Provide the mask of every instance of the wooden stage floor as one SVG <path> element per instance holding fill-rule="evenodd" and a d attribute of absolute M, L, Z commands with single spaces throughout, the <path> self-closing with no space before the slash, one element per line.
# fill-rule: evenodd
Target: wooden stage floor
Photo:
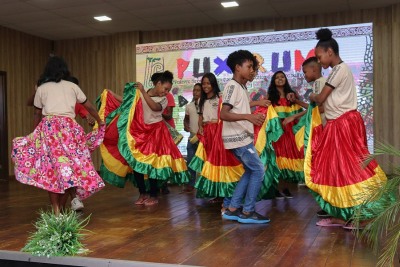
<path fill-rule="evenodd" d="M 92 231 L 84 242 L 91 251 L 86 257 L 205 266 L 271 266 L 290 267 L 294 266 L 321 267 L 325 266 L 344 267 L 367 267 L 376 265 L 376 257 L 366 245 L 355 241 L 353 234 L 340 228 L 322 228 L 315 226 L 317 206 L 306 188 L 293 186 L 292 192 L 296 198 L 289 200 L 261 201 L 256 206 L 260 213 L 269 215 L 272 221 L 267 225 L 245 225 L 235 222 L 221 220 L 219 204 L 209 204 L 204 200 L 195 198 L 194 194 L 180 193 L 181 188 L 177 186 L 170 186 L 171 194 L 160 197 L 160 203 L 157 207 L 147 208 L 133 205 L 139 193 L 131 184 L 122 190 L 108 185 L 100 192 L 84 201 L 85 207 L 83 216 L 92 215 L 87 229 Z M 37 219 L 39 210 L 48 208 L 48 195 L 45 191 L 21 184 L 10 178 L 9 182 L 2 180 L 0 184 L 0 250 L 19 251 L 25 243 L 29 232 L 35 230 L 31 223 Z"/>

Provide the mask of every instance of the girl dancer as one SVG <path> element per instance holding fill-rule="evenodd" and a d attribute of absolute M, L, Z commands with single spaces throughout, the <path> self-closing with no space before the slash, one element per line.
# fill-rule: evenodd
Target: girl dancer
<path fill-rule="evenodd" d="M 344 228 L 354 228 L 351 224 L 346 226 L 345 224 L 353 215 L 354 209 L 370 196 L 364 192 L 368 187 L 381 185 L 387 180 L 386 176 L 374 159 L 368 163 L 362 163 L 369 155 L 367 146 L 365 126 L 360 114 L 357 110 L 357 93 L 353 75 L 348 65 L 342 61 L 339 55 L 339 46 L 329 29 L 320 29 L 317 33 L 318 42 L 316 46 L 315 54 L 323 68 L 332 67 L 332 70 L 322 90 L 319 94 L 312 93 L 309 100 L 323 106 L 327 122 L 323 129 L 318 107 L 314 103 L 309 109 L 307 114 L 309 122 L 306 128 L 305 140 L 306 152 L 304 168 L 306 185 L 311 189 L 314 196 L 321 208 L 333 217 L 316 222 L 320 226 L 344 226 Z M 373 205 L 379 205 L 378 199 Z M 365 214 L 364 218 L 368 218 L 368 214 Z"/>
<path fill-rule="evenodd" d="M 34 132 L 25 137 L 18 137 L 13 140 L 12 158 L 15 164 L 15 178 L 22 183 L 48 190 L 54 214 L 58 215 L 65 206 L 68 196 L 68 191 L 75 187 L 79 198 L 83 199 L 104 187 L 104 183 L 97 173 L 90 157 L 89 149 L 93 149 L 100 144 L 104 136 L 104 123 L 100 118 L 95 109 L 78 86 L 66 80 L 69 76 L 68 68 L 64 60 L 58 57 L 51 57 L 48 62 L 38 82 L 38 86 L 34 100 L 35 113 L 34 118 Z M 86 136 L 81 126 L 74 120 L 75 116 L 74 106 L 77 102 L 83 104 L 101 127 Z"/>

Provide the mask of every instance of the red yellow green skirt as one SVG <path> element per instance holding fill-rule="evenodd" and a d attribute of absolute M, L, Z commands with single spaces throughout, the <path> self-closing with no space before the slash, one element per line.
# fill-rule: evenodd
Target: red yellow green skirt
<path fill-rule="evenodd" d="M 244 172 L 243 166 L 230 150 L 225 150 L 222 138 L 222 129 L 223 121 L 207 124 L 203 127 L 203 135 L 198 135 L 199 141 L 199 145 L 195 155 L 190 163 L 189 167 L 200 173 L 195 185 L 197 192 L 197 197 L 230 197 L 232 195 L 237 183 Z"/>
<path fill-rule="evenodd" d="M 101 170 L 105 180 L 117 186 L 123 187 L 127 179 L 134 182 L 132 170 L 144 174 L 148 177 L 163 181 L 169 181 L 180 184 L 188 182 L 189 175 L 185 161 L 180 152 L 175 144 L 167 127 L 163 121 L 151 124 L 144 123 L 142 101 L 140 97 L 140 92 L 134 89 L 133 83 L 129 83 L 125 86 L 123 100 L 120 106 L 116 108 L 115 102 L 112 96 L 106 91 L 101 95 L 100 113 L 104 108 L 106 117 L 106 133 L 104 147 L 101 151 L 104 166 Z"/>
<path fill-rule="evenodd" d="M 293 131 L 293 127 L 296 125 L 297 121 L 292 122 L 287 124 L 283 129 L 283 134 L 276 142 L 272 143 L 275 150 L 277 164 L 281 171 L 280 179 L 282 179 L 291 182 L 304 182 L 304 150 L 297 148 L 295 137 Z M 303 110 L 300 106 L 296 104 L 290 105 L 290 103 L 286 98 L 281 98 L 279 102 L 280 105 L 274 107 L 279 116 L 281 120 L 298 113 Z"/>
<path fill-rule="evenodd" d="M 217 123 L 205 125 L 203 130 L 204 134 L 199 136 L 199 145 L 195 156 L 190 163 L 190 167 L 200 173 L 200 177 L 196 180 L 197 197 L 231 197 L 237 184 L 244 172 L 244 168 L 231 151 L 224 148 L 222 137 L 222 131 L 223 121 Z M 273 197 L 271 186 L 276 183 L 280 172 L 276 164 L 274 152 L 273 151 L 272 142 L 277 140 L 282 133 L 278 116 L 272 107 L 269 111 L 266 109 L 259 109 L 255 112 L 266 114 L 266 119 L 261 127 L 255 129 L 257 138 L 255 146 L 265 167 L 265 174 L 262 187 L 259 194 L 258 199 L 264 199 Z"/>
<path fill-rule="evenodd" d="M 115 186 L 123 188 L 128 180 L 135 182 L 132 169 L 126 161 L 119 151 L 118 146 L 119 134 L 117 124 L 120 113 L 119 108 L 121 103 L 115 99 L 116 98 L 105 89 L 96 102 L 98 107 L 99 115 L 106 123 L 105 136 L 103 142 L 100 146 L 100 151 L 102 158 L 102 162 L 100 168 L 100 174 L 104 181 Z"/>
<path fill-rule="evenodd" d="M 306 185 L 310 188 L 314 196 L 321 208 L 333 216 L 345 220 L 349 220 L 353 215 L 354 209 L 370 197 L 367 188 L 375 187 L 384 184 L 387 179 L 385 174 L 374 159 L 368 162 L 364 161 L 369 157 L 369 152 L 367 146 L 365 126 L 359 112 L 355 111 L 349 111 L 338 118 L 334 120 L 329 120 L 323 129 L 318 108 L 310 104 L 304 128 L 298 132 L 298 136 L 304 136 L 304 143 L 298 146 L 304 145 L 305 151 L 305 158 L 304 169 Z M 379 205 L 378 202 L 373 205 Z"/>

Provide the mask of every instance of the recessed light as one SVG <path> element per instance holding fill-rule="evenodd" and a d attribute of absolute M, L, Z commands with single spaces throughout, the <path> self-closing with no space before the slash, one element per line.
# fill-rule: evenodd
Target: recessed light
<path fill-rule="evenodd" d="M 221 4 L 224 8 L 235 7 L 240 5 L 235 1 L 232 1 L 228 2 L 221 2 Z"/>
<path fill-rule="evenodd" d="M 107 16 L 98 16 L 93 18 L 99 21 L 106 21 L 113 20 L 109 17 Z"/>

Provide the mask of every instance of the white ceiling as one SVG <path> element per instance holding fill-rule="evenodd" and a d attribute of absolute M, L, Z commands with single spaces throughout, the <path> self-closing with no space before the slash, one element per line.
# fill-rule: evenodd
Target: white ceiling
<path fill-rule="evenodd" d="M 219 0 L 0 0 L 0 25 L 9 28 L 24 32 L 51 40 L 57 40 L 107 35 L 119 32 L 136 31 L 145 31 L 169 29 L 216 24 L 262 18 L 276 18 L 345 11 L 388 6 L 395 3 L 400 3 L 400 0 L 255 0 L 236 0 L 241 6 L 227 9 L 222 7 Z M 106 15 L 112 18 L 112 21 L 98 22 L 92 17 Z"/>

